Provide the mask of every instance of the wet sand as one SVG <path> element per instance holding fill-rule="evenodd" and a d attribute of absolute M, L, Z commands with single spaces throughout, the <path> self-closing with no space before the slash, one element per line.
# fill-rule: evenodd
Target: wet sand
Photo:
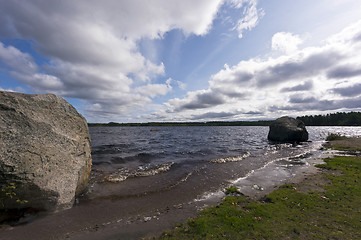
<path fill-rule="evenodd" d="M 109 196 L 109 198 L 95 198 L 90 201 L 83 203 L 68 210 L 42 216 L 29 223 L 23 225 L 12 227 L 4 227 L 0 232 L 0 239 L 25 239 L 35 239 L 39 240 L 44 239 L 137 239 L 149 234 L 158 234 L 163 230 L 171 227 L 178 222 L 182 222 L 197 213 L 198 209 L 202 208 L 205 203 L 201 201 L 194 201 L 195 196 L 201 196 L 205 190 L 215 191 L 218 189 L 209 189 L 209 186 L 218 186 L 222 178 L 222 169 L 216 164 L 212 164 L 205 168 L 201 168 L 193 173 L 192 177 L 187 180 L 186 184 L 180 184 L 172 188 L 162 189 L 140 193 L 135 192 L 124 196 Z M 167 179 L 167 174 L 159 174 L 157 177 L 159 182 L 163 179 Z M 227 165 L 230 169 L 236 163 L 232 163 Z M 139 181 L 139 179 L 135 178 L 128 181 Z M 143 185 L 146 190 L 147 185 Z M 206 174 L 207 178 L 203 178 Z"/>
<path fill-rule="evenodd" d="M 3 226 L 0 232 L 0 239 L 35 239 L 39 240 L 44 239 L 132 239 L 149 238 L 160 235 L 164 230 L 172 228 L 178 223 L 184 222 L 190 217 L 196 216 L 199 211 L 204 207 L 217 204 L 224 196 L 222 190 L 228 185 L 234 185 L 240 188 L 241 192 L 255 199 L 260 198 L 271 192 L 276 188 L 286 183 L 299 182 L 318 171 L 313 165 L 322 163 L 322 158 L 328 153 L 319 151 L 311 156 L 306 156 L 307 164 L 289 166 L 281 160 L 270 163 L 254 172 L 245 169 L 244 173 L 236 173 L 228 178 L 238 180 L 229 182 L 220 189 L 209 189 L 209 186 L 219 186 L 220 180 L 225 178 L 222 174 L 224 166 L 230 169 L 240 163 L 231 163 L 223 165 L 221 169 L 217 163 L 211 164 L 204 168 L 200 168 L 192 177 L 187 180 L 187 184 L 180 184 L 176 187 L 154 194 L 150 192 L 140 197 L 136 194 L 124 196 L 128 200 L 123 202 L 121 198 L 97 199 L 76 206 L 71 209 L 43 216 L 27 224 L 13 227 Z M 205 190 L 209 191 L 210 195 L 203 195 Z M 166 174 L 160 174 L 159 178 L 166 177 Z M 198 201 L 194 200 L 194 196 L 199 196 Z"/>

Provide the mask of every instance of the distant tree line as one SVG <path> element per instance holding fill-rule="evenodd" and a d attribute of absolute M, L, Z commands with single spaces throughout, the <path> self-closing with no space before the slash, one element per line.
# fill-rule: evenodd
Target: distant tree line
<path fill-rule="evenodd" d="M 297 118 L 305 123 L 305 125 L 310 126 L 361 126 L 361 112 L 336 112 L 338 113 L 333 113 L 325 115 L 317 115 L 297 117 Z"/>
<path fill-rule="evenodd" d="M 159 122 L 137 123 L 118 123 L 114 122 L 104 123 L 88 123 L 89 127 L 97 126 L 120 127 L 122 126 L 127 127 L 144 127 L 148 126 L 152 127 L 169 126 L 268 126 L 274 121 L 259 120 L 261 121 L 220 121 L 198 122 Z M 361 126 L 361 112 L 338 112 L 325 115 L 315 115 L 296 117 L 302 121 L 308 126 Z"/>
<path fill-rule="evenodd" d="M 262 121 L 220 121 L 198 122 L 159 122 L 137 123 L 118 123 L 114 122 L 104 123 L 88 123 L 89 128 L 90 127 L 95 126 L 104 126 L 113 127 L 128 126 L 132 127 L 149 126 L 153 127 L 168 126 L 269 126 L 272 121 L 266 121 L 260 120 Z"/>

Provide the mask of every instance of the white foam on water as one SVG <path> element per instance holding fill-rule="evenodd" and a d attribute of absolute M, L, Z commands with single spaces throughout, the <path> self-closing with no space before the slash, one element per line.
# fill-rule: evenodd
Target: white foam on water
<path fill-rule="evenodd" d="M 235 186 L 246 193 L 253 190 L 259 191 L 263 191 L 268 188 L 281 184 L 295 175 L 292 169 L 299 166 L 304 167 L 308 167 L 312 165 L 308 161 L 316 157 L 314 153 L 318 151 L 324 142 L 320 141 L 318 142 L 314 142 L 303 145 L 296 146 L 293 148 L 298 150 L 295 153 L 290 152 L 291 155 L 286 157 L 277 157 L 274 159 L 269 161 L 259 168 L 251 170 L 242 177 L 230 181 L 230 186 Z M 195 199 L 194 202 L 209 201 L 216 199 L 220 199 L 225 196 L 223 190 L 213 191 L 215 192 L 207 192 Z M 289 149 L 292 150 L 292 144 L 280 144 L 278 145 L 273 145 L 268 147 L 266 156 L 276 153 L 285 149 Z M 236 161 L 240 161 L 251 154 L 248 152 L 238 157 L 216 159 L 211 162 L 222 163 Z M 300 153 L 299 151 L 305 151 Z"/>
<path fill-rule="evenodd" d="M 170 162 L 172 163 L 167 163 L 159 165 L 154 168 L 146 169 L 141 169 L 141 171 L 136 171 L 138 172 L 134 173 L 134 176 L 139 177 L 153 176 L 160 173 L 164 172 L 169 171 L 171 167 L 174 163 L 175 162 Z"/>
<path fill-rule="evenodd" d="M 104 178 L 104 181 L 114 183 L 116 183 L 124 181 L 128 178 L 128 176 L 113 174 L 111 175 L 110 175 Z"/>
<path fill-rule="evenodd" d="M 230 157 L 217 159 L 211 160 L 211 162 L 218 163 L 235 162 L 237 162 L 243 160 L 245 158 L 250 156 L 250 152 L 247 152 L 242 155 L 234 157 Z"/>
<path fill-rule="evenodd" d="M 154 175 L 169 171 L 172 166 L 175 162 L 172 162 L 168 163 L 162 164 L 155 166 L 142 166 L 138 167 L 138 169 L 133 172 L 130 172 L 127 170 L 122 169 L 115 173 L 113 173 L 103 178 L 103 182 L 107 182 L 116 183 L 122 182 L 131 177 L 141 177 L 154 176 Z"/>
<path fill-rule="evenodd" d="M 207 192 L 195 199 L 194 198 L 194 202 L 200 202 L 209 200 L 214 199 L 221 199 L 225 195 L 223 191 L 219 190 L 220 191 L 212 192 Z"/>

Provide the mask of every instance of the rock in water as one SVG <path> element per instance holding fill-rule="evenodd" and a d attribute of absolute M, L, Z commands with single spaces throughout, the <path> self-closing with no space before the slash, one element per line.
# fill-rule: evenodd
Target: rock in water
<path fill-rule="evenodd" d="M 299 120 L 289 117 L 285 116 L 277 119 L 270 126 L 270 128 L 268 136 L 268 140 L 280 142 L 289 142 L 293 143 L 296 142 L 303 142 L 308 140 L 308 133 L 303 122 Z"/>
<path fill-rule="evenodd" d="M 0 184 L 2 189 L 8 189 L 0 192 L 0 209 L 7 209 L 32 208 L 40 210 L 55 210 L 72 207 L 77 194 L 81 193 L 87 186 L 92 163 L 91 154 L 90 137 L 86 120 L 77 112 L 75 108 L 63 99 L 52 94 L 38 94 L 32 95 L 0 91 Z M 6 197 L 5 191 L 17 193 L 10 198 L 9 193 Z M 6 188 L 13 185 L 12 189 Z"/>

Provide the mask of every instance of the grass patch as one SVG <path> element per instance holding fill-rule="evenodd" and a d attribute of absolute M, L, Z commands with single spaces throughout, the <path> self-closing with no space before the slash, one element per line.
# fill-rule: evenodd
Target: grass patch
<path fill-rule="evenodd" d="M 160 239 L 361 239 L 361 157 L 339 156 L 325 159 L 326 164 L 318 166 L 328 170 L 326 176 L 333 183 L 323 187 L 326 191 L 304 193 L 298 192 L 295 185 L 287 184 L 274 191 L 266 197 L 264 201 L 255 201 L 243 196 L 236 197 L 232 196 L 228 197 L 220 204 L 202 211 L 198 217 L 189 220 L 187 224 L 178 227 L 172 231 L 163 233 Z M 329 170 L 336 170 L 342 174 L 331 174 Z"/>
<path fill-rule="evenodd" d="M 237 187 L 233 186 L 226 188 L 224 192 L 225 192 L 226 195 L 236 194 L 239 193 L 239 189 Z"/>
<path fill-rule="evenodd" d="M 339 140 L 343 140 L 347 139 L 347 137 L 343 135 L 342 135 L 339 133 L 329 133 L 327 137 L 326 136 L 326 141 L 332 141 Z"/>
<path fill-rule="evenodd" d="M 360 151 L 360 148 L 356 146 L 348 146 L 341 143 L 340 144 L 334 143 L 336 144 L 332 144 L 332 149 L 342 151 L 351 152 Z"/>
<path fill-rule="evenodd" d="M 354 152 L 355 153 L 360 153 L 361 151 L 361 138 L 345 138 L 347 139 L 330 141 L 329 142 L 325 144 L 326 149 L 329 148 L 336 150 L 343 151 L 350 153 Z"/>

